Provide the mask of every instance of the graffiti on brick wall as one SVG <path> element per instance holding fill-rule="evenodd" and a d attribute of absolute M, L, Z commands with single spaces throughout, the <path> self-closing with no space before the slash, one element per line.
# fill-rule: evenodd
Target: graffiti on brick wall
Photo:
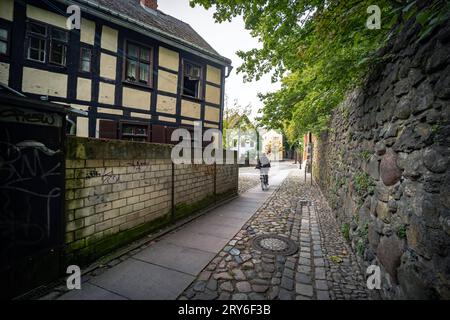
<path fill-rule="evenodd" d="M 0 231 L 2 238 L 14 240 L 18 245 L 17 235 L 21 234 L 19 244 L 28 244 L 37 243 L 50 236 L 51 228 L 51 203 L 58 200 L 61 196 L 62 192 L 61 188 L 51 183 L 52 177 L 61 176 L 61 162 L 48 160 L 62 151 L 49 149 L 43 142 L 28 140 L 13 144 L 7 141 L 0 141 L 0 196 L 1 200 Z M 36 208 L 44 208 L 44 212 L 40 213 L 43 219 L 35 219 Z M 20 197 L 20 207 L 17 201 Z M 11 240 L 8 245 L 14 245 Z"/>
<path fill-rule="evenodd" d="M 103 184 L 107 184 L 116 183 L 120 181 L 120 175 L 114 174 L 112 170 L 110 169 L 104 168 L 99 170 L 95 169 L 89 170 L 86 174 L 86 179 L 99 178 L 101 178 Z"/>

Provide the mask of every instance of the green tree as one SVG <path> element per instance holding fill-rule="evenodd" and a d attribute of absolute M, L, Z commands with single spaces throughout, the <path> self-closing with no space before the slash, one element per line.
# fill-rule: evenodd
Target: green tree
<path fill-rule="evenodd" d="M 224 111 L 223 128 L 223 144 L 225 148 L 232 147 L 232 141 L 226 141 L 227 131 L 231 129 L 236 129 L 240 128 L 244 132 L 255 130 L 255 126 L 254 125 L 249 118 L 252 108 L 251 104 L 246 105 L 245 107 L 241 106 L 237 100 L 235 100 L 232 106 L 226 106 Z"/>
<path fill-rule="evenodd" d="M 238 15 L 243 17 L 246 28 L 262 43 L 262 47 L 236 53 L 245 61 L 238 68 L 238 72 L 244 73 L 245 81 L 259 80 L 262 75 L 272 72 L 273 80 L 281 79 L 282 86 L 279 91 L 259 95 L 264 104 L 262 115 L 258 119 L 259 123 L 269 128 L 282 129 L 290 141 L 298 140 L 302 133 L 309 131 L 318 132 L 325 128 L 332 110 L 342 101 L 348 91 L 361 84 L 371 67 L 387 58 L 378 54 L 379 50 L 395 32 L 401 29 L 403 21 L 413 18 L 422 25 L 421 36 L 425 36 L 448 17 L 450 2 L 443 0 L 421 1 L 381 0 L 376 3 L 381 10 L 381 30 L 372 30 L 366 27 L 366 22 L 370 15 L 367 11 L 368 7 L 374 3 L 370 0 L 194 0 L 190 0 L 191 6 L 200 5 L 208 9 L 215 5 L 214 16 L 217 22 L 229 21 Z"/>

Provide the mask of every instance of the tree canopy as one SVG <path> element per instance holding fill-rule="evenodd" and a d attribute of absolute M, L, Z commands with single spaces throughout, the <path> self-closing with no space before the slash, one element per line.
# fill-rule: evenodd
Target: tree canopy
<path fill-rule="evenodd" d="M 218 22 L 228 21 L 239 15 L 243 17 L 246 29 L 259 40 L 262 46 L 246 52 L 238 51 L 238 55 L 245 62 L 236 70 L 244 74 L 244 81 L 258 80 L 264 74 L 271 73 L 273 81 L 281 80 L 282 86 L 279 91 L 258 95 L 264 104 L 259 122 L 269 128 L 282 129 L 291 144 L 303 133 L 309 131 L 317 132 L 326 127 L 332 109 L 342 101 L 348 91 L 361 83 L 370 68 L 382 59 L 376 53 L 386 42 L 393 33 L 393 26 L 399 23 L 400 17 L 409 18 L 414 15 L 423 26 L 423 33 L 430 33 L 433 27 L 444 20 L 449 6 L 446 0 L 435 0 L 428 10 L 419 10 L 416 1 L 382 0 L 376 2 L 381 11 L 381 29 L 369 29 L 365 23 L 372 13 L 368 8 L 374 3 L 370 0 L 194 0 L 190 0 L 191 6 L 200 5 L 208 9 L 215 5 L 214 19 Z"/>

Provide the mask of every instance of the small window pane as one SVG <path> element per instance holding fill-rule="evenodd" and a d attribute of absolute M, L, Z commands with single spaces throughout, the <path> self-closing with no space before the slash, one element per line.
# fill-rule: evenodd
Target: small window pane
<path fill-rule="evenodd" d="M 52 42 L 50 60 L 50 62 L 60 65 L 65 65 L 66 57 L 66 45 L 58 42 Z"/>
<path fill-rule="evenodd" d="M 123 133 L 126 134 L 133 134 L 133 127 L 131 126 L 123 126 Z"/>
<path fill-rule="evenodd" d="M 68 37 L 68 33 L 67 32 L 56 29 L 53 29 L 52 32 L 52 40 L 57 40 L 65 42 L 67 42 Z"/>
<path fill-rule="evenodd" d="M 8 31 L 6 29 L 0 28 L 0 39 L 3 40 L 7 40 L 8 36 Z"/>
<path fill-rule="evenodd" d="M 146 62 L 150 62 L 150 50 L 145 48 L 141 48 L 140 53 L 140 59 Z"/>
<path fill-rule="evenodd" d="M 185 77 L 184 79 L 183 94 L 189 96 L 197 98 L 198 96 L 198 94 L 199 80 L 193 80 L 189 77 Z"/>
<path fill-rule="evenodd" d="M 186 63 L 185 66 L 184 70 L 184 74 L 185 76 L 189 76 L 190 72 L 192 66 L 191 65 Z"/>
<path fill-rule="evenodd" d="M 191 77 L 199 78 L 200 76 L 200 69 L 199 67 L 195 67 L 195 65 L 192 69 Z"/>
<path fill-rule="evenodd" d="M 81 63 L 81 71 L 86 72 L 90 72 L 91 68 L 91 66 L 90 61 L 86 61 L 84 59 Z"/>
<path fill-rule="evenodd" d="M 2 41 L 0 41 L 0 54 L 6 54 L 7 52 L 7 43 Z"/>
<path fill-rule="evenodd" d="M 146 128 L 142 127 L 136 127 L 135 134 L 140 135 L 146 135 L 147 133 L 147 132 Z"/>
<path fill-rule="evenodd" d="M 41 45 L 44 40 L 36 38 L 32 38 L 34 37 L 30 38 L 30 47 L 34 49 L 42 49 L 40 48 L 44 46 L 42 45 Z"/>
<path fill-rule="evenodd" d="M 81 63 L 80 67 L 81 71 L 86 72 L 90 72 L 91 70 L 91 50 L 86 48 L 82 48 L 81 51 Z"/>
<path fill-rule="evenodd" d="M 40 61 L 39 56 L 39 50 L 33 49 L 35 48 L 30 48 L 29 51 L 29 58 L 31 59 Z"/>
<path fill-rule="evenodd" d="M 29 50 L 29 57 L 30 59 L 42 62 L 46 61 L 45 60 L 45 40 L 37 38 L 31 37 L 29 41 L 30 41 Z"/>
<path fill-rule="evenodd" d="M 149 75 L 149 65 L 141 63 L 140 66 L 139 81 L 144 83 L 148 83 Z"/>
<path fill-rule="evenodd" d="M 128 44 L 127 49 L 127 56 L 133 58 L 138 58 L 138 47 L 132 44 Z"/>
<path fill-rule="evenodd" d="M 126 79 L 132 81 L 136 81 L 137 73 L 137 64 L 135 61 L 128 59 L 127 60 L 126 75 Z"/>
<path fill-rule="evenodd" d="M 46 36 L 45 35 L 47 34 L 46 29 L 46 27 L 38 24 L 32 23 L 28 23 L 29 31 L 38 34 Z"/>
<path fill-rule="evenodd" d="M 201 68 L 197 66 L 193 65 L 189 63 L 186 63 L 185 66 L 185 73 L 184 71 L 185 76 L 186 76 L 192 79 L 199 79 L 201 74 Z"/>

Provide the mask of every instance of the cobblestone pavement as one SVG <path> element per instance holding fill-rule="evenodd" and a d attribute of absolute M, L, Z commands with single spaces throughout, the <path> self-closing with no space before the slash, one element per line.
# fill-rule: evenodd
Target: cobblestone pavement
<path fill-rule="evenodd" d="M 291 174 L 274 194 L 243 227 L 206 267 L 184 292 L 180 295 L 179 299 L 259 300 L 263 299 L 298 300 L 321 299 L 367 299 L 364 279 L 355 257 L 340 233 L 338 225 L 318 191 L 308 185 L 304 185 L 300 171 L 296 171 Z M 300 248 L 295 254 L 287 256 L 277 253 L 262 252 L 253 248 L 252 241 L 256 236 L 271 234 L 291 239 Z M 279 249 L 285 249 L 287 244 L 276 239 L 259 243 Z"/>
<path fill-rule="evenodd" d="M 239 194 L 243 193 L 256 186 L 257 185 L 259 185 L 260 181 L 259 176 L 249 176 L 241 175 L 239 178 L 239 185 L 238 190 Z"/>

